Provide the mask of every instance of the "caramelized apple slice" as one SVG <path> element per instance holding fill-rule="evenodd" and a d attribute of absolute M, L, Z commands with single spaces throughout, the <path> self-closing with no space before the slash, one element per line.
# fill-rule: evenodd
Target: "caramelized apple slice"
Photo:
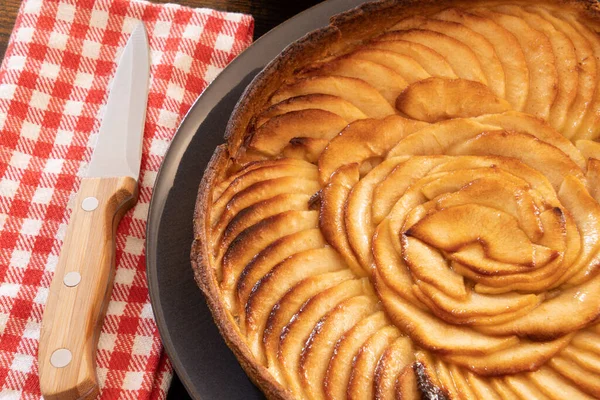
<path fill-rule="evenodd" d="M 412 84 L 405 89 L 396 100 L 396 108 L 411 118 L 422 121 L 433 123 L 452 118 L 476 117 L 480 115 L 501 113 L 510 110 L 509 103 L 493 94 L 486 85 L 476 82 L 463 79 L 450 79 L 433 77 Z"/>
<path fill-rule="evenodd" d="M 477 205 L 462 205 L 446 208 L 427 216 L 418 222 L 405 232 L 406 236 L 418 239 L 434 247 L 449 252 L 457 251 L 466 244 L 477 242 L 481 243 L 484 247 L 486 255 L 501 262 L 536 266 L 539 262 L 542 266 L 552 257 L 553 251 L 541 246 L 533 247 L 526 234 L 518 227 L 518 221 L 513 217 L 505 213 L 488 207 Z M 491 225 L 489 221 L 495 221 Z"/>
<path fill-rule="evenodd" d="M 356 276 L 348 269 L 324 274 L 306 278 L 289 290 L 273 308 L 266 323 L 262 339 L 264 344 L 267 363 L 270 372 L 276 377 L 279 382 L 283 381 L 277 359 L 277 355 L 280 336 L 284 328 L 298 312 L 303 304 L 313 297 L 320 293 L 345 281 L 353 279 Z"/>
<path fill-rule="evenodd" d="M 443 256 L 435 249 L 414 238 L 403 235 L 401 240 L 402 242 L 402 256 L 408 266 L 411 273 L 416 279 L 430 284 L 447 294 L 447 296 L 465 300 L 467 299 L 467 293 L 464 282 L 463 277 L 451 270 Z"/>
<path fill-rule="evenodd" d="M 596 398 L 600 392 L 600 377 L 597 373 L 591 372 L 582 367 L 578 364 L 559 355 L 560 356 L 553 357 L 547 364 L 568 380 L 579 389 Z"/>
<path fill-rule="evenodd" d="M 375 296 L 366 296 L 362 295 L 349 299 L 339 304 L 316 325 L 303 349 L 300 364 L 300 370 L 301 382 L 309 399 L 324 399 L 325 395 L 323 385 L 328 365 L 324 360 L 330 360 L 334 352 L 334 345 L 342 335 L 365 317 L 379 310 Z"/>
<path fill-rule="evenodd" d="M 339 97 L 351 103 L 364 113 L 367 117 L 376 118 L 382 118 L 396 113 L 394 109 L 377 90 L 367 83 L 360 79 L 337 76 L 319 76 L 300 80 L 289 85 L 281 87 L 271 98 L 271 104 L 279 103 L 289 98 L 303 95 L 314 94 L 325 94 Z"/>
<path fill-rule="evenodd" d="M 313 165 L 304 161 L 288 159 L 279 159 L 281 160 L 259 162 L 252 164 L 232 180 L 222 192 L 214 201 L 211 208 L 211 226 L 215 226 L 218 220 L 224 218 L 228 220 L 235 214 L 226 212 L 230 207 L 238 211 L 252 204 L 262 198 L 259 196 L 254 196 L 250 195 L 247 200 L 241 201 L 237 204 L 229 204 L 233 197 L 255 184 L 260 182 L 283 177 L 298 177 L 310 180 L 314 180 L 317 170 Z M 283 192 L 275 192 L 275 194 L 279 194 Z"/>
<path fill-rule="evenodd" d="M 375 369 L 378 361 L 385 350 L 400 334 L 397 328 L 392 326 L 387 326 L 378 331 L 369 338 L 359 350 L 353 361 L 353 366 L 347 390 L 348 398 L 360 400 L 360 399 L 369 400 L 373 398 L 373 382 Z"/>
<path fill-rule="evenodd" d="M 593 398 L 580 390 L 559 374 L 549 367 L 544 366 L 536 371 L 527 375 L 527 378 L 532 380 L 538 389 L 551 399 L 555 400 L 572 399 L 581 399 L 590 400 Z"/>
<path fill-rule="evenodd" d="M 310 196 L 306 194 L 282 194 L 257 203 L 244 209 L 231 220 L 222 233 L 222 237 L 220 238 L 218 247 L 223 251 L 228 248 L 238 235 L 245 230 L 265 219 L 285 211 L 293 210 L 304 211 L 308 211 L 308 203 Z"/>
<path fill-rule="evenodd" d="M 588 185 L 587 185 L 590 193 L 595 200 L 600 203 L 600 160 L 589 158 L 586 176 Z"/>
<path fill-rule="evenodd" d="M 548 399 L 534 384 L 522 376 L 520 375 L 515 375 L 513 376 L 508 376 L 504 378 L 504 381 L 509 388 L 518 396 L 523 399 L 527 399 L 546 400 Z"/>
<path fill-rule="evenodd" d="M 362 280 L 349 280 L 316 295 L 307 302 L 284 329 L 280 337 L 280 341 L 277 358 L 279 362 L 279 368 L 289 387 L 296 396 L 305 396 L 301 383 L 299 375 L 299 366 L 302 349 L 308 339 L 311 332 L 320 320 L 338 304 L 346 299 L 360 295 L 365 293 L 365 285 L 369 285 L 368 281 Z"/>
<path fill-rule="evenodd" d="M 492 45 L 502 65 L 504 73 L 506 85 L 506 99 L 512 106 L 516 110 L 523 111 L 527 100 L 529 88 L 529 71 L 523 50 L 515 36 L 510 32 L 490 19 L 461 10 L 454 8 L 449 8 L 439 13 L 434 15 L 434 19 L 459 23 L 463 25 L 486 38 Z"/>
<path fill-rule="evenodd" d="M 460 393 L 460 398 L 467 400 L 478 400 L 470 385 L 465 376 L 462 369 L 455 365 L 450 365 L 448 369 L 452 377 L 452 381 L 457 390 L 458 393 Z"/>
<path fill-rule="evenodd" d="M 596 139 L 599 135 L 598 123 L 600 122 L 600 90 L 598 90 L 598 80 L 600 77 L 600 69 L 597 64 L 596 75 L 596 88 L 594 95 L 590 104 L 574 138 L 579 139 Z M 597 33 L 578 21 L 577 19 L 570 16 L 567 21 L 590 43 L 596 61 L 600 59 L 600 41 L 597 36 Z"/>
<path fill-rule="evenodd" d="M 315 211 L 288 211 L 268 218 L 253 226 L 243 231 L 230 246 L 227 250 L 223 258 L 223 278 L 221 284 L 222 289 L 227 290 L 233 290 L 237 282 L 239 276 L 244 268 L 252 259 L 257 254 L 273 242 L 280 238 L 300 231 L 317 227 L 318 221 L 318 213 Z"/>
<path fill-rule="evenodd" d="M 333 172 L 343 165 L 354 163 L 361 163 L 370 158 L 385 156 L 389 150 L 403 138 L 428 125 L 427 124 L 397 116 L 390 116 L 379 121 L 370 119 L 356 122 L 349 125 L 337 136 L 331 140 L 321 155 L 318 162 L 320 179 L 322 184 L 326 183 Z"/>
<path fill-rule="evenodd" d="M 562 32 L 573 42 L 575 49 L 578 72 L 577 95 L 567 114 L 566 123 L 560 132 L 568 138 L 574 137 L 573 136 L 581 124 L 583 118 L 592 100 L 597 83 L 596 84 L 597 63 L 591 46 L 587 39 L 580 34 L 571 24 L 551 14 L 547 9 L 537 6 L 527 7 L 527 10 L 538 14 L 548 21 L 558 30 Z"/>
<path fill-rule="evenodd" d="M 580 168 L 564 153 L 554 146 L 538 140 L 529 134 L 517 133 L 509 131 L 499 131 L 495 132 L 486 132 L 455 146 L 446 152 L 450 155 L 493 155 L 514 158 L 542 173 L 550 182 L 557 191 L 565 177 L 571 175 L 580 179 L 584 178 Z"/>
<path fill-rule="evenodd" d="M 373 314 L 359 322 L 351 329 L 344 334 L 336 343 L 334 352 L 328 365 L 325 379 L 323 383 L 327 399 L 333 400 L 338 399 L 342 399 L 346 397 L 346 392 L 352 371 L 353 359 L 360 349 L 370 336 L 384 327 L 389 325 L 389 321 L 386 317 L 384 312 L 380 311 Z"/>
<path fill-rule="evenodd" d="M 255 131 L 250 140 L 249 145 L 250 148 L 261 152 L 269 156 L 278 156 L 291 139 L 298 137 L 307 137 L 319 139 L 330 139 L 336 135 L 347 125 L 346 121 L 337 115 L 327 111 L 315 109 L 308 109 L 306 110 L 294 111 L 272 118 Z"/>
<path fill-rule="evenodd" d="M 452 119 L 433 124 L 423 128 L 415 133 L 404 138 L 388 152 L 387 158 L 405 155 L 440 155 L 445 153 L 447 149 L 453 145 L 474 137 L 483 132 L 499 130 L 496 126 L 490 125 L 486 125 L 467 119 Z"/>
<path fill-rule="evenodd" d="M 435 167 L 448 161 L 451 157 L 441 156 L 431 156 L 427 157 L 412 157 L 402 163 L 403 158 L 399 157 L 387 159 L 391 162 L 393 159 L 398 164 L 381 183 L 378 184 L 373 193 L 372 200 L 372 217 L 375 224 L 380 223 L 390 212 L 394 205 L 412 184 L 428 174 Z"/>
<path fill-rule="evenodd" d="M 390 290 L 375 272 L 375 284 L 377 292 L 389 316 L 400 329 L 408 334 L 415 343 L 424 348 L 438 351 L 448 355 L 452 354 L 463 355 L 473 355 L 480 356 L 512 347 L 518 343 L 518 339 L 514 336 L 494 337 L 482 334 L 469 328 L 450 325 L 446 324 L 424 311 L 407 302 Z"/>
<path fill-rule="evenodd" d="M 406 337 L 399 337 L 385 349 L 377 363 L 374 374 L 374 398 L 378 400 L 393 400 L 394 396 L 396 381 L 399 376 L 406 367 L 410 368 L 415 359 L 413 354 L 414 350 L 410 338 Z"/>
<path fill-rule="evenodd" d="M 307 67 L 299 73 L 309 76 L 321 75 L 328 76 L 341 76 L 351 78 L 359 79 L 364 81 L 379 91 L 384 98 L 393 106 L 396 98 L 408 84 L 404 78 L 393 70 L 380 64 L 358 58 L 344 56 L 333 60 Z"/>
<path fill-rule="evenodd" d="M 337 250 L 344 259 L 352 271 L 353 271 L 359 276 L 365 276 L 366 272 L 362 265 L 359 263 L 348 242 L 346 227 L 344 219 L 344 212 L 347 199 L 352 187 L 358 180 L 358 168 L 356 164 L 351 164 L 340 168 L 333 175 L 329 184 L 322 189 L 320 196 L 320 228 L 328 242 L 332 246 Z"/>
<path fill-rule="evenodd" d="M 570 341 L 572 334 L 570 334 L 551 341 L 545 342 L 538 342 L 522 341 L 518 344 L 509 348 L 500 350 L 495 352 L 490 350 L 486 355 L 477 356 L 473 356 L 461 354 L 446 354 L 441 357 L 451 363 L 459 365 L 473 372 L 482 376 L 494 376 L 512 374 L 525 371 L 534 371 L 536 370 L 564 348 Z"/>
<path fill-rule="evenodd" d="M 370 44 L 371 48 L 387 50 L 401 54 L 410 57 L 419 63 L 431 76 L 435 76 L 451 78 L 457 78 L 456 74 L 445 58 L 441 55 L 427 46 L 412 42 L 400 39 L 396 33 L 392 32 L 378 37 L 376 41 Z"/>
<path fill-rule="evenodd" d="M 351 53 L 348 57 L 352 59 L 355 58 L 369 61 L 380 64 L 393 70 L 405 79 L 408 84 L 430 77 L 430 75 L 420 64 L 410 57 L 392 51 L 376 49 L 363 48 Z"/>
<path fill-rule="evenodd" d="M 567 113 L 569 108 L 573 103 L 577 94 L 578 73 L 575 49 L 572 41 L 562 32 L 554 28 L 553 25 L 539 15 L 527 12 L 521 7 L 513 5 L 504 5 L 494 8 L 503 13 L 512 15 L 523 19 L 531 27 L 545 34 L 550 41 L 555 58 L 557 77 L 558 89 L 556 98 L 550 110 L 549 119 L 549 123 L 558 130 L 562 129 L 566 121 Z"/>
<path fill-rule="evenodd" d="M 341 270 L 346 267 L 337 252 L 328 247 L 317 249 L 312 249 L 292 255 L 275 267 L 255 284 L 245 306 L 246 334 L 248 344 L 255 357 L 263 359 L 262 337 L 268 316 L 275 305 L 288 290 L 299 282 L 308 277 Z"/>
<path fill-rule="evenodd" d="M 496 125 L 507 131 L 514 131 L 526 133 L 552 145 L 556 147 L 569 156 L 581 169 L 585 168 L 586 161 L 573 145 L 571 141 L 567 139 L 542 120 L 520 112 L 509 111 L 501 114 L 485 115 L 474 119 L 483 124 Z"/>
<path fill-rule="evenodd" d="M 330 112 L 339 116 L 348 123 L 361 119 L 368 118 L 363 112 L 351 103 L 339 97 L 325 94 L 310 94 L 308 95 L 293 97 L 273 105 L 263 112 L 257 118 L 256 125 L 257 129 L 272 118 L 289 112 L 310 109 L 318 109 Z"/>
<path fill-rule="evenodd" d="M 216 218 L 217 213 L 221 212 L 219 218 L 214 225 L 212 231 L 212 237 L 215 242 L 218 243 L 224 231 L 231 222 L 234 219 L 242 212 L 247 213 L 259 207 L 262 202 L 290 194 L 298 194 L 311 195 L 315 193 L 319 190 L 318 182 L 312 179 L 307 179 L 298 177 L 286 176 L 258 182 L 242 190 L 236 194 L 222 207 L 217 210 L 214 210 L 213 214 Z"/>
<path fill-rule="evenodd" d="M 466 377 L 471 389 L 472 389 L 477 398 L 482 399 L 498 400 L 502 400 L 501 396 L 494 388 L 489 381 L 477 375 L 470 372 L 466 372 Z"/>
<path fill-rule="evenodd" d="M 318 227 L 297 232 L 280 238 L 269 245 L 252 259 L 240 275 L 236 289 L 239 303 L 245 305 L 252 290 L 256 283 L 274 267 L 285 259 L 297 253 L 312 249 L 324 247 L 326 243 Z M 240 319 L 245 322 L 245 317 Z"/>
<path fill-rule="evenodd" d="M 281 152 L 281 154 L 285 157 L 304 160 L 311 163 L 316 163 L 320 155 L 329 143 L 329 139 L 314 138 L 306 137 L 299 137 L 297 138 L 292 138 Z"/>
<path fill-rule="evenodd" d="M 557 96 L 558 78 L 555 63 L 555 59 L 550 42 L 544 34 L 532 28 L 522 19 L 509 15 L 479 8 L 474 12 L 478 15 L 488 17 L 512 33 L 517 39 L 525 57 L 530 74 L 530 83 L 528 96 L 524 111 L 528 113 L 544 119 L 548 119 L 551 106 Z"/>
<path fill-rule="evenodd" d="M 387 37 L 417 43 L 426 46 L 430 48 L 444 57 L 452 67 L 456 74 L 461 78 L 487 84 L 487 80 L 484 75 L 479 61 L 471 49 L 461 42 L 451 37 L 444 34 L 428 30 L 418 29 L 411 29 L 404 31 L 395 31 L 384 35 Z"/>

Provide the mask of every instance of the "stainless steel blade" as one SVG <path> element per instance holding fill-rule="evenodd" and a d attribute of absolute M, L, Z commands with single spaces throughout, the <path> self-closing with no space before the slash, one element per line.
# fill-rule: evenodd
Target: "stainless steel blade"
<path fill-rule="evenodd" d="M 149 52 L 147 36 L 143 23 L 139 23 L 129 38 L 119 62 L 109 95 L 105 113 L 103 117 L 96 146 L 88 170 L 88 177 L 105 177 L 128 176 L 138 179 L 141 161 L 142 143 L 148 92 L 149 68 Z"/>

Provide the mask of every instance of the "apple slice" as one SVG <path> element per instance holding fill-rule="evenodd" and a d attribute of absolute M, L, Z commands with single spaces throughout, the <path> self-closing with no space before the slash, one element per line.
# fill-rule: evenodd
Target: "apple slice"
<path fill-rule="evenodd" d="M 404 78 L 393 70 L 381 64 L 359 58 L 342 56 L 332 60 L 317 64 L 310 65 L 299 72 L 300 76 L 304 75 L 309 76 L 340 76 L 362 80 L 373 87 L 380 92 L 383 97 L 393 106 L 396 98 L 408 84 Z"/>
<path fill-rule="evenodd" d="M 297 137 L 291 139 L 281 152 L 281 154 L 285 157 L 304 160 L 311 163 L 316 163 L 319 157 L 328 144 L 330 139 L 303 137 Z"/>
<path fill-rule="evenodd" d="M 395 389 L 397 379 L 405 368 L 411 368 L 411 364 L 415 361 L 414 354 L 414 350 L 410 338 L 401 336 L 399 337 L 386 348 L 379 359 L 374 374 L 374 398 L 378 400 L 393 400 Z"/>
<path fill-rule="evenodd" d="M 477 375 L 470 372 L 466 372 L 466 377 L 470 387 L 478 399 L 502 400 L 501 396 L 494 388 L 489 381 Z"/>
<path fill-rule="evenodd" d="M 534 372 L 527 375 L 528 379 L 531 379 L 538 389 L 551 399 L 555 400 L 572 399 L 577 399 L 590 400 L 594 398 L 580 390 L 566 379 L 551 368 L 546 366 L 544 366 Z"/>
<path fill-rule="evenodd" d="M 353 359 L 367 339 L 382 328 L 391 324 L 383 311 L 379 311 L 365 318 L 356 324 L 353 328 L 349 330 L 336 342 L 334 351 L 328 365 L 326 375 L 323 383 L 327 399 L 344 399 L 352 371 Z"/>
<path fill-rule="evenodd" d="M 471 355 L 482 357 L 487 354 L 510 348 L 520 341 L 514 336 L 496 337 L 485 335 L 468 328 L 449 325 L 434 317 L 429 313 L 419 309 L 396 294 L 388 288 L 375 270 L 374 274 L 376 290 L 389 316 L 398 328 L 407 333 L 416 344 L 426 349 L 434 350 L 449 355 Z"/>
<path fill-rule="evenodd" d="M 227 212 L 228 206 L 233 198 L 239 193 L 244 191 L 251 186 L 260 182 L 283 177 L 299 177 L 310 180 L 314 180 L 317 170 L 314 165 L 304 161 L 288 159 L 279 159 L 281 160 L 266 161 L 254 163 L 247 167 L 233 179 L 229 182 L 226 188 L 222 190 L 220 195 L 216 196 L 216 192 L 211 209 L 211 226 L 213 226 L 225 215 L 225 219 L 230 219 L 234 214 Z M 240 210 L 251 205 L 260 199 L 260 196 L 250 196 L 248 200 L 240 201 L 240 204 L 232 204 L 229 206 L 236 210 Z M 275 194 L 283 193 L 279 192 Z"/>
<path fill-rule="evenodd" d="M 572 138 L 575 133 L 581 124 L 583 118 L 592 100 L 597 85 L 596 80 L 596 76 L 598 67 L 593 50 L 588 40 L 579 33 L 572 25 L 560 18 L 553 15 L 550 11 L 543 7 L 537 6 L 527 7 L 528 11 L 538 14 L 548 21 L 558 30 L 562 32 L 573 42 L 575 49 L 578 72 L 578 77 L 577 94 L 575 100 L 568 111 L 564 127 L 560 132 L 568 138 Z"/>
<path fill-rule="evenodd" d="M 556 130 L 561 130 L 564 126 L 569 108 L 573 103 L 577 94 L 578 72 L 575 49 L 572 41 L 562 32 L 554 28 L 552 24 L 540 16 L 526 11 L 522 7 L 514 5 L 503 5 L 495 7 L 495 10 L 521 18 L 531 27 L 545 34 L 550 41 L 555 58 L 558 81 L 558 90 L 556 98 L 550 110 L 549 118 L 549 122 Z"/>
<path fill-rule="evenodd" d="M 495 126 L 481 124 L 470 119 L 463 119 L 459 118 L 440 122 L 427 126 L 416 132 L 404 138 L 388 152 L 387 158 L 405 155 L 441 155 L 445 153 L 447 149 L 454 145 L 465 141 L 487 131 L 495 131 L 499 129 Z"/>
<path fill-rule="evenodd" d="M 286 146 L 293 138 L 306 137 L 320 139 L 330 139 L 336 135 L 347 125 L 346 121 L 337 115 L 327 111 L 316 109 L 309 109 L 305 110 L 293 111 L 273 118 L 264 124 L 254 132 L 249 142 L 249 148 L 260 152 L 269 156 L 278 156 Z"/>
<path fill-rule="evenodd" d="M 430 156 L 426 157 L 412 157 L 405 161 L 403 157 L 388 158 L 389 162 L 395 161 L 397 165 L 387 176 L 386 178 L 375 187 L 372 198 L 372 216 L 374 224 L 379 224 L 390 212 L 394 205 L 404 194 L 409 187 L 417 181 L 428 174 L 435 167 L 448 161 L 451 157 L 441 156 Z"/>
<path fill-rule="evenodd" d="M 418 29 L 412 29 L 404 31 L 395 31 L 385 34 L 386 38 L 393 38 L 396 40 L 403 40 L 423 45 L 430 48 L 444 57 L 448 62 L 459 78 L 470 80 L 487 84 L 487 80 L 481 68 L 481 64 L 471 49 L 460 41 L 444 34 L 428 30 Z"/>
<path fill-rule="evenodd" d="M 221 284 L 221 288 L 228 291 L 233 290 L 242 271 L 251 260 L 261 251 L 279 238 L 301 231 L 317 227 L 318 223 L 318 213 L 315 211 L 298 211 L 292 210 L 267 218 L 259 223 L 242 232 L 230 246 L 225 253 L 222 263 L 223 267 L 223 278 Z"/>
<path fill-rule="evenodd" d="M 361 163 L 373 157 L 384 157 L 390 149 L 405 137 L 428 125 L 425 123 L 408 119 L 397 115 L 387 117 L 381 120 L 375 120 L 371 119 L 358 121 L 349 125 L 337 136 L 331 140 L 321 155 L 318 162 L 320 179 L 322 184 L 326 184 L 332 173 L 342 165 L 354 163 Z"/>
<path fill-rule="evenodd" d="M 455 8 L 448 8 L 434 15 L 433 18 L 445 21 L 455 22 L 461 24 L 487 39 L 492 45 L 499 60 L 502 65 L 505 77 L 506 91 L 506 99 L 512 106 L 516 110 L 523 111 L 527 100 L 529 88 L 529 71 L 523 51 L 516 37 L 510 32 L 490 19 L 480 16 Z"/>
<path fill-rule="evenodd" d="M 211 232 L 213 241 L 218 244 L 221 239 L 222 233 L 235 217 L 245 210 L 250 210 L 260 205 L 264 201 L 289 194 L 302 194 L 310 196 L 319 190 L 319 186 L 318 182 L 312 179 L 299 178 L 298 176 L 285 176 L 257 182 L 233 195 L 224 207 L 220 203 L 218 208 L 212 210 L 215 218 L 220 211 L 219 219 L 216 220 Z"/>
<path fill-rule="evenodd" d="M 511 32 L 517 39 L 525 57 L 530 75 L 530 83 L 528 96 L 524 111 L 528 113 L 547 120 L 549 118 L 550 108 L 557 96 L 558 78 L 555 63 L 555 57 L 549 39 L 542 33 L 532 28 L 522 19 L 509 15 L 491 11 L 482 7 L 471 11 L 478 15 L 489 18 Z"/>
<path fill-rule="evenodd" d="M 308 95 L 293 97 L 273 105 L 259 115 L 256 121 L 256 128 L 258 128 L 271 119 L 277 116 L 290 112 L 311 109 L 318 109 L 330 112 L 339 116 L 348 123 L 361 119 L 368 118 L 363 112 L 351 103 L 339 97 L 325 94 L 310 94 Z"/>
<path fill-rule="evenodd" d="M 435 249 L 414 238 L 403 235 L 401 239 L 402 245 L 402 256 L 411 273 L 415 279 L 428 283 L 447 294 L 447 296 L 459 299 L 466 300 L 468 295 L 465 285 L 463 277 L 451 270 L 447 262 L 441 254 Z"/>
<path fill-rule="evenodd" d="M 518 221 L 513 217 L 501 211 L 479 205 L 461 205 L 447 208 L 426 216 L 404 233 L 408 237 L 416 238 L 436 248 L 449 252 L 457 251 L 466 244 L 478 242 L 483 245 L 487 256 L 502 262 L 535 266 L 539 264 L 543 265 L 552 257 L 554 252 L 550 249 L 533 246 L 525 233 L 519 228 Z"/>
<path fill-rule="evenodd" d="M 551 341 L 543 342 L 522 341 L 518 344 L 509 348 L 496 351 L 489 351 L 486 355 L 474 356 L 463 354 L 445 354 L 441 356 L 446 361 L 463 367 L 481 376 L 494 376 L 512 374 L 527 371 L 534 371 L 551 359 L 568 344 L 573 335 L 570 334 Z"/>
<path fill-rule="evenodd" d="M 571 141 L 567 139 L 541 119 L 520 112 L 510 111 L 500 114 L 487 115 L 475 118 L 475 121 L 484 124 L 496 125 L 507 131 L 514 131 L 528 134 L 535 137 L 556 147 L 569 156 L 581 169 L 585 169 L 586 161 Z"/>
<path fill-rule="evenodd" d="M 374 388 L 373 384 L 375 369 L 380 358 L 383 353 L 400 335 L 399 330 L 393 326 L 386 326 L 371 336 L 362 346 L 354 358 L 353 363 L 352 370 L 348 384 L 347 393 L 348 398 L 360 400 L 369 400 L 373 398 L 373 394 Z"/>
<path fill-rule="evenodd" d="M 577 363 L 558 355 L 560 356 L 553 357 L 547 364 L 568 380 L 572 384 L 579 389 L 596 398 L 600 392 L 600 377 L 597 372 L 588 371 L 588 370 L 582 367 Z"/>
<path fill-rule="evenodd" d="M 453 38 L 463 43 L 473 51 L 478 59 L 491 91 L 497 96 L 505 99 L 505 80 L 504 71 L 493 46 L 485 37 L 468 28 L 460 23 L 430 19 L 420 16 L 414 16 L 403 19 L 391 28 L 391 30 L 398 30 L 421 29 L 437 32 Z"/>
<path fill-rule="evenodd" d="M 433 76 L 452 78 L 457 78 L 456 74 L 446 59 L 441 55 L 427 46 L 401 39 L 396 33 L 392 32 L 378 37 L 375 41 L 369 44 L 369 48 L 386 50 L 410 57 L 420 64 L 427 73 Z"/>
<path fill-rule="evenodd" d="M 256 283 L 273 268 L 285 259 L 297 253 L 312 249 L 322 248 L 327 244 L 318 227 L 297 232 L 280 238 L 269 245 L 252 259 L 244 269 L 240 275 L 236 289 L 239 304 L 246 304 L 252 290 Z M 245 322 L 245 317 L 239 319 Z"/>
<path fill-rule="evenodd" d="M 332 272 L 306 278 L 290 289 L 278 302 L 273 308 L 267 320 L 262 339 L 264 344 L 267 363 L 270 372 L 277 378 L 279 382 L 283 381 L 277 357 L 280 336 L 284 328 L 298 312 L 303 304 L 311 298 L 324 291 L 341 283 L 356 278 L 350 270 L 346 269 L 335 272 Z"/>
<path fill-rule="evenodd" d="M 461 399 L 470 400 L 478 400 L 478 398 L 472 389 L 464 374 L 462 369 L 455 365 L 449 365 L 448 369 L 452 377 L 451 381 L 454 385 Z"/>
<path fill-rule="evenodd" d="M 305 396 L 301 383 L 299 372 L 301 353 L 311 333 L 320 320 L 340 303 L 349 298 L 365 294 L 365 287 L 370 283 L 364 278 L 345 281 L 316 295 L 303 305 L 299 311 L 281 333 L 277 358 L 280 370 L 292 393 L 299 397 Z"/>
<path fill-rule="evenodd" d="M 260 359 L 264 359 L 262 339 L 267 320 L 272 309 L 288 290 L 304 279 L 313 276 L 345 269 L 345 264 L 336 251 L 328 247 L 317 249 L 312 249 L 297 253 L 284 260 L 270 271 L 255 284 L 245 306 L 245 318 L 246 338 L 248 345 L 255 356 Z"/>
<path fill-rule="evenodd" d="M 475 117 L 485 114 L 496 114 L 510 110 L 510 106 L 507 101 L 493 94 L 487 86 L 481 83 L 462 79 L 452 79 L 432 77 L 409 85 L 398 97 L 395 104 L 399 111 L 413 119 L 433 123 L 453 118 Z"/>
<path fill-rule="evenodd" d="M 592 197 L 598 202 L 600 202 L 600 160 L 589 158 L 586 176 L 587 180 L 587 186 Z"/>
<path fill-rule="evenodd" d="M 309 399 L 325 399 L 323 383 L 327 372 L 328 364 L 323 360 L 330 360 L 334 353 L 334 346 L 341 336 L 363 319 L 379 309 L 376 297 L 363 295 L 351 298 L 339 304 L 316 325 L 307 342 L 302 352 L 300 364 L 300 370 L 301 382 Z"/>
<path fill-rule="evenodd" d="M 373 49 L 366 47 L 352 52 L 347 56 L 351 59 L 360 59 L 380 64 L 391 69 L 404 78 L 408 84 L 427 78 L 431 76 L 420 64 L 410 57 L 402 54 L 387 50 Z"/>
<path fill-rule="evenodd" d="M 275 92 L 271 99 L 271 104 L 279 103 L 289 98 L 303 95 L 316 94 L 325 94 L 339 97 L 349 102 L 355 106 L 368 117 L 373 118 L 382 118 L 386 116 L 396 114 L 395 110 L 375 88 L 360 79 L 337 76 L 318 76 L 299 80 L 291 84 L 282 87 Z"/>
<path fill-rule="evenodd" d="M 572 346 L 568 346 L 561 352 L 561 356 L 578 364 L 582 367 L 591 372 L 596 373 L 600 373 L 600 356 L 592 352 L 587 351 L 576 348 Z"/>
<path fill-rule="evenodd" d="M 518 396 L 523 399 L 534 399 L 545 400 L 550 398 L 545 396 L 543 392 L 538 389 L 531 381 L 520 375 L 515 375 L 513 376 L 508 376 L 504 378 L 504 381 L 509 388 Z"/>
<path fill-rule="evenodd" d="M 514 158 L 542 173 L 550 182 L 557 191 L 565 178 L 570 175 L 583 180 L 583 172 L 567 155 L 554 146 L 541 141 L 528 134 L 505 131 L 497 131 L 495 132 L 486 132 L 455 146 L 446 152 L 450 155 L 493 155 Z"/>
<path fill-rule="evenodd" d="M 600 135 L 598 125 L 600 121 L 600 90 L 598 90 L 598 79 L 600 79 L 600 69 L 597 64 L 596 75 L 596 88 L 592 100 L 580 125 L 574 138 L 577 139 L 597 139 Z M 590 30 L 588 27 L 581 23 L 575 18 L 571 17 L 567 17 L 568 21 L 590 44 L 596 61 L 600 59 L 600 42 L 595 31 Z"/>

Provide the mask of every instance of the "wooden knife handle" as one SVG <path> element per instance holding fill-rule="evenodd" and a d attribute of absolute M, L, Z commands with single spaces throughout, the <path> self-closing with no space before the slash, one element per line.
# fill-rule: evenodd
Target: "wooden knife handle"
<path fill-rule="evenodd" d="M 122 216 L 137 200 L 137 181 L 129 177 L 115 178 L 84 178 L 81 183 L 49 292 L 42 323 L 38 357 L 41 392 L 45 399 L 70 399 L 93 398 L 99 393 L 95 369 L 95 358 L 98 339 L 111 291 L 114 274 L 114 240 L 116 228 Z"/>

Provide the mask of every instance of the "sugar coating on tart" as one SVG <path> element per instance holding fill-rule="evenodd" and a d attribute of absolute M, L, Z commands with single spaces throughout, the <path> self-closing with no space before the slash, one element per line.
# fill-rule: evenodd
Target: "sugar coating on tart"
<path fill-rule="evenodd" d="M 218 150 L 199 196 L 194 257 L 197 279 L 225 336 L 250 376 L 272 397 L 319 399 L 575 399 L 600 398 L 600 142 L 600 38 L 593 14 L 596 6 L 588 2 L 444 2 L 387 17 L 385 26 L 372 31 L 361 39 L 301 65 L 262 96 L 244 127 L 242 142 Z"/>

